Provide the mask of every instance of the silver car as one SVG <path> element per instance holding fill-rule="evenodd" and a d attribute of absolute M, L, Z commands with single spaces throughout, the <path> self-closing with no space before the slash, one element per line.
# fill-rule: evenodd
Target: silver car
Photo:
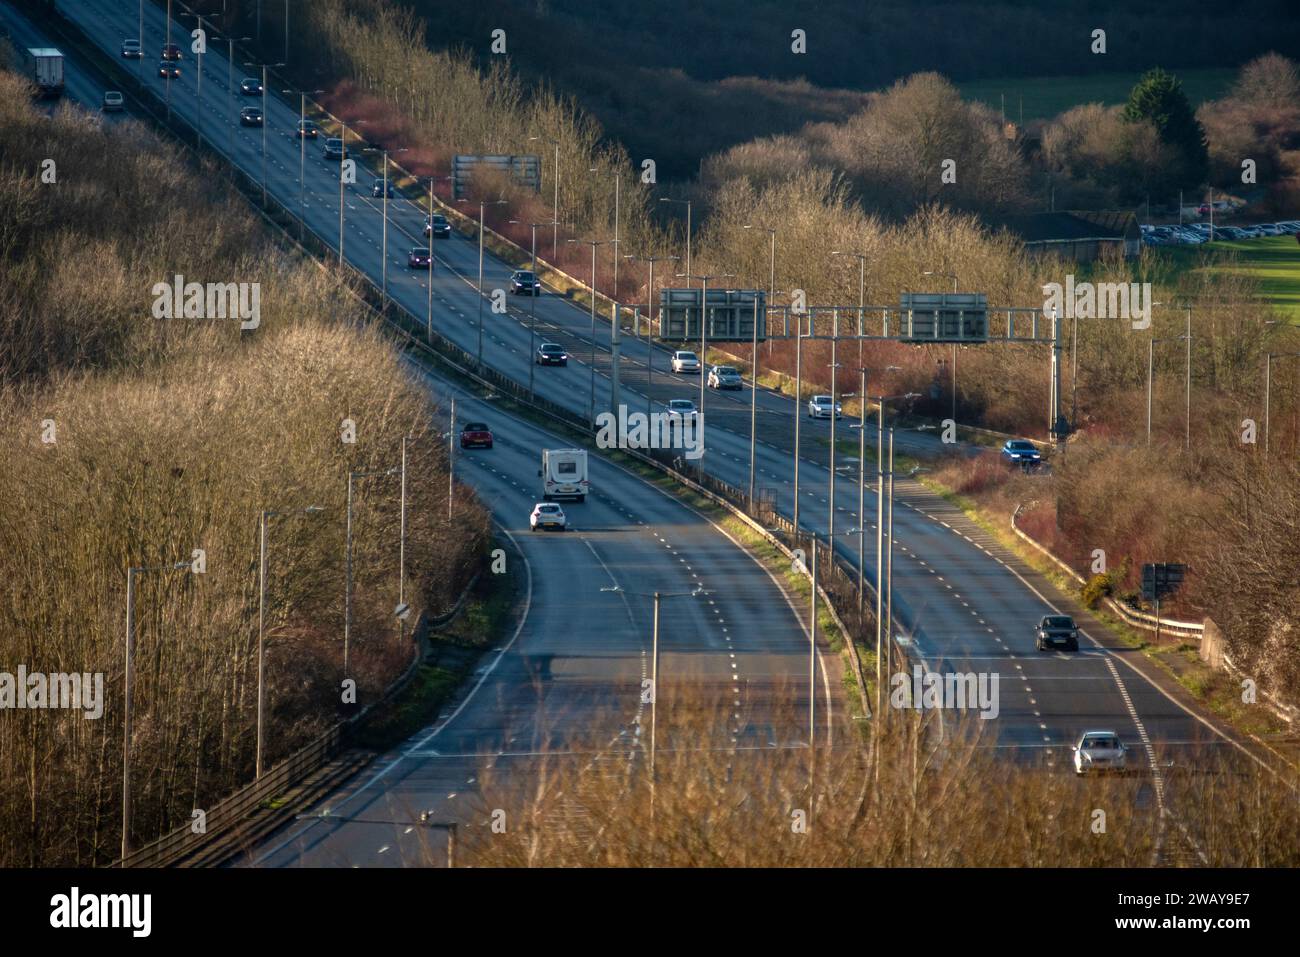
<path fill-rule="evenodd" d="M 1111 772 L 1122 773 L 1126 766 L 1127 749 L 1114 731 L 1086 731 L 1080 737 L 1076 745 L 1072 747 L 1075 772 L 1080 776 L 1096 772 Z"/>
<path fill-rule="evenodd" d="M 743 379 L 737 370 L 731 366 L 713 366 L 709 373 L 707 383 L 708 387 L 717 390 L 728 389 L 743 390 Z"/>
<path fill-rule="evenodd" d="M 837 419 L 842 417 L 842 404 L 832 401 L 831 395 L 814 395 L 808 403 L 807 413 L 810 418 L 831 418 L 833 414 Z"/>

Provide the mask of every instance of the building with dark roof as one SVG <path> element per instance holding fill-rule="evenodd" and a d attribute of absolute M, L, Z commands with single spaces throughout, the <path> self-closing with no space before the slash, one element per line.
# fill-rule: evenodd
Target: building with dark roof
<path fill-rule="evenodd" d="M 1118 254 L 1127 258 L 1138 256 L 1141 248 L 1140 231 L 1136 217 L 1131 211 L 1063 211 L 1011 216 L 1001 222 L 1009 231 L 1021 237 L 1028 251 L 1052 253 L 1078 261 L 1092 261 L 1106 254 Z"/>

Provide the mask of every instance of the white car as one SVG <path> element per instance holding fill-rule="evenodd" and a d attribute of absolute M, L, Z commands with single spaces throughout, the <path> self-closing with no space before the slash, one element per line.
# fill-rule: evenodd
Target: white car
<path fill-rule="evenodd" d="M 842 418 L 842 407 L 840 403 L 833 403 L 830 395 L 815 395 L 808 401 L 807 412 L 809 418 L 831 418 L 833 409 L 834 418 Z"/>
<path fill-rule="evenodd" d="M 670 420 L 694 420 L 698 415 L 698 411 L 693 401 L 686 399 L 671 399 L 668 404 L 668 415 Z"/>
<path fill-rule="evenodd" d="M 1121 772 L 1125 769 L 1127 749 L 1114 731 L 1086 731 L 1080 737 L 1076 745 L 1072 747 L 1074 768 L 1077 776 L 1095 772 Z"/>
<path fill-rule="evenodd" d="M 692 373 L 697 374 L 701 373 L 701 363 L 695 353 L 688 351 L 675 351 L 671 360 L 672 371 L 677 374 Z"/>
<path fill-rule="evenodd" d="M 565 531 L 567 527 L 567 519 L 561 507 L 554 503 L 545 502 L 536 503 L 530 517 L 530 530 L 535 532 L 540 528 L 556 528 L 561 531 Z"/>
<path fill-rule="evenodd" d="M 118 91 L 106 91 L 103 96 L 102 106 L 103 112 L 111 112 L 122 111 L 124 108 L 124 98 L 122 93 Z"/>

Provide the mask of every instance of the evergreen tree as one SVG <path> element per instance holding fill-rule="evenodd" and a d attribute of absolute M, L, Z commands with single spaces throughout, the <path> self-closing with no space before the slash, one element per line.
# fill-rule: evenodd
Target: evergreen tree
<path fill-rule="evenodd" d="M 1161 143 L 1175 151 L 1178 158 L 1163 186 L 1168 189 L 1195 188 L 1205 181 L 1208 171 L 1208 147 L 1205 132 L 1177 78 L 1164 70 L 1157 68 L 1146 73 L 1132 90 L 1123 114 L 1128 123 L 1148 122 L 1154 127 Z"/>

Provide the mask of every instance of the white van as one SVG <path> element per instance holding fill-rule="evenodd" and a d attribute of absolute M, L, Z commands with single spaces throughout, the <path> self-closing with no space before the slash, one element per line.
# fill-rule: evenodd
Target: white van
<path fill-rule="evenodd" d="M 579 449 L 543 449 L 542 454 L 542 467 L 538 474 L 543 477 L 543 500 L 548 501 L 557 498 L 572 498 L 582 503 L 590 489 L 588 477 L 587 451 Z"/>

